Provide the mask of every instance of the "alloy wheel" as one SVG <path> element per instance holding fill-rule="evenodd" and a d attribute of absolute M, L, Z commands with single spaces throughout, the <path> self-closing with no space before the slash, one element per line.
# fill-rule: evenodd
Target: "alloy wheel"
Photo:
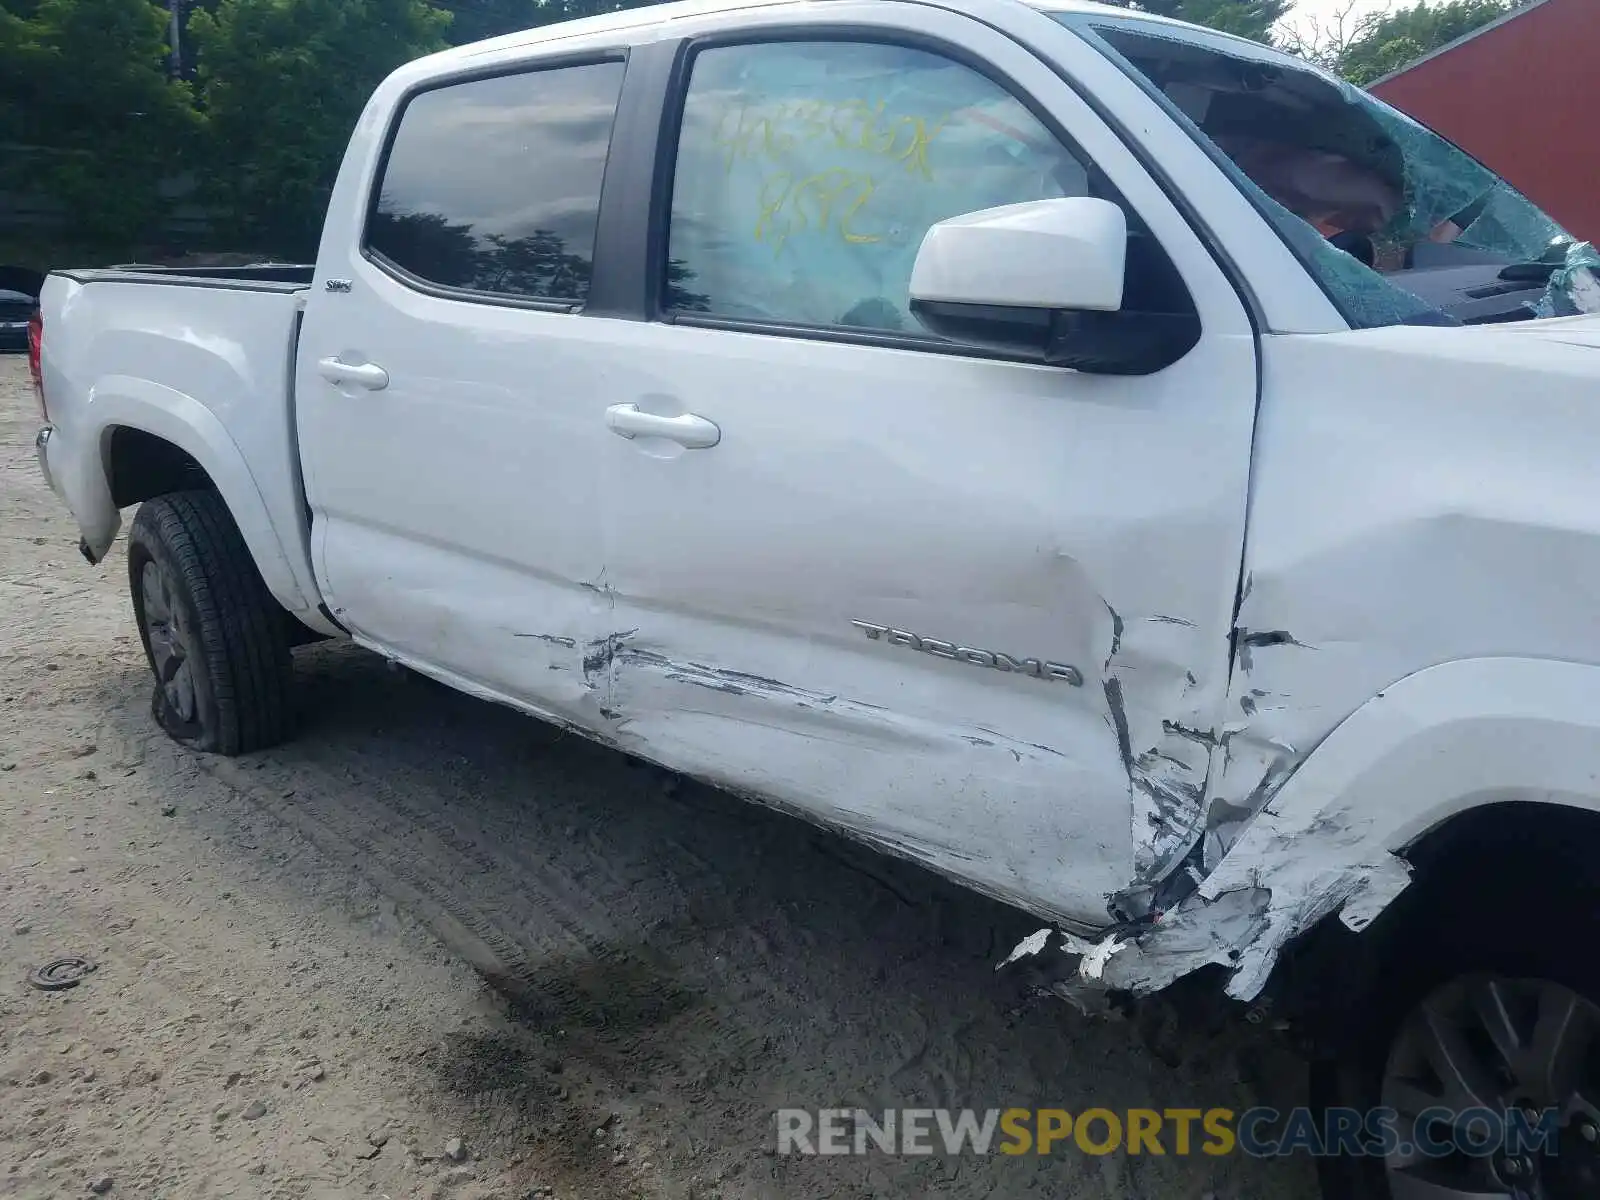
<path fill-rule="evenodd" d="M 144 563 L 140 579 L 145 625 L 158 682 L 172 711 L 181 722 L 193 722 L 197 716 L 197 704 L 193 670 L 198 648 L 185 607 L 178 599 L 170 577 L 155 560 Z"/>
<path fill-rule="evenodd" d="M 1572 990 L 1548 980 L 1471 976 L 1455 979 L 1431 993 L 1408 1015 L 1391 1047 L 1383 1079 L 1382 1104 L 1399 1115 L 1400 1146 L 1384 1161 L 1392 1200 L 1576 1200 L 1600 1193 L 1600 1007 Z M 1497 1122 L 1553 1134 L 1541 1144 L 1517 1145 L 1517 1137 L 1499 1138 Z M 1437 1153 L 1429 1154 L 1405 1136 L 1420 1133 Z"/>

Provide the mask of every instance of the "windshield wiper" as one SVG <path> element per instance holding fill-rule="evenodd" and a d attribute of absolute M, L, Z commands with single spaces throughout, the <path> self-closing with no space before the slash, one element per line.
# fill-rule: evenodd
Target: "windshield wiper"
<path fill-rule="evenodd" d="M 1547 283 L 1551 274 L 1562 264 L 1541 262 L 1527 262 L 1508 265 L 1498 273 L 1498 278 L 1508 282 Z"/>

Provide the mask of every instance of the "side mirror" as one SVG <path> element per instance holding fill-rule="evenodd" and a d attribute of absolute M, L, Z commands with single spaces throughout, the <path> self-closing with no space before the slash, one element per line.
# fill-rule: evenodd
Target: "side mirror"
<path fill-rule="evenodd" d="M 1151 314 L 1121 312 L 1130 241 L 1124 209 L 1108 200 L 1090 197 L 1067 197 L 992 208 L 948 219 L 929 228 L 915 261 L 910 281 L 911 311 L 931 333 L 950 340 L 1009 353 L 1037 354 L 1046 363 L 1102 374 L 1147 374 L 1165 367 L 1191 349 L 1199 335 L 1197 318 L 1192 314 Z"/>
<path fill-rule="evenodd" d="M 933 225 L 925 236 L 913 268 L 910 285 L 911 299 L 925 303 L 1011 307 L 1026 309 L 1117 311 L 1122 303 L 1128 225 L 1122 208 L 1108 201 L 1089 197 L 1073 197 L 1003 206 L 958 216 Z"/>

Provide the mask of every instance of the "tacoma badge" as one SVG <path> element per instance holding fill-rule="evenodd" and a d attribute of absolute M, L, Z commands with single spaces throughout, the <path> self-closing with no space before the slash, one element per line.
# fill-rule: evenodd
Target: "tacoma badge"
<path fill-rule="evenodd" d="M 1032 658 L 1017 659 L 1005 654 L 924 637 L 909 632 L 858 620 L 852 620 L 852 624 L 863 631 L 869 639 L 884 641 L 947 659 L 1043 679 L 1058 680 L 1077 686 L 1083 683 L 1082 673 L 1074 666 Z"/>

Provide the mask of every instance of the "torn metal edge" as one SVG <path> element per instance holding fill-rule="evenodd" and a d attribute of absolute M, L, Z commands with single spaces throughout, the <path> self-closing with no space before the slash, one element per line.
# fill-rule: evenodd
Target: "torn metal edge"
<path fill-rule="evenodd" d="M 1412 879 L 1409 864 L 1391 852 L 1364 847 L 1341 820 L 1321 812 L 1294 824 L 1265 813 L 1211 876 L 1183 901 L 1147 921 L 1106 930 L 1096 939 L 1086 939 L 1064 931 L 1040 930 L 1017 945 L 1000 967 L 1045 953 L 1053 931 L 1061 934 L 1060 952 L 1077 956 L 1076 979 L 1050 989 L 1067 998 L 1081 989 L 1125 992 L 1138 996 L 1162 990 L 1184 976 L 1208 966 L 1221 966 L 1232 972 L 1225 993 L 1235 1000 L 1252 1001 L 1263 992 L 1285 946 L 1336 912 L 1351 931 L 1362 930 L 1406 889 Z"/>

